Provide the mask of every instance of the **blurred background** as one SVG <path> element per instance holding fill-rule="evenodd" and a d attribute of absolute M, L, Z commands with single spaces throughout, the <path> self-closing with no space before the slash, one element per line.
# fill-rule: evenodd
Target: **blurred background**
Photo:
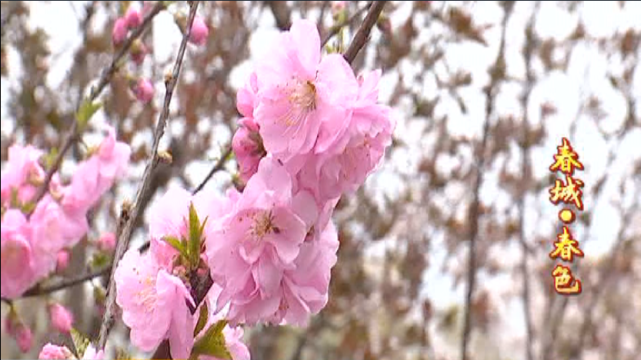
<path fill-rule="evenodd" d="M 461 348 L 467 346 L 470 360 L 639 360 L 641 352 L 641 107 L 641 2 L 446 2 L 418 1 L 387 3 L 369 41 L 352 64 L 356 72 L 382 68 L 380 101 L 393 107 L 399 115 L 393 143 L 379 169 L 355 195 L 343 197 L 334 215 L 341 245 L 331 281 L 329 304 L 306 328 L 257 326 L 245 333 L 254 360 L 345 359 L 461 360 Z M 317 21 L 322 40 L 334 32 L 327 45 L 337 52 L 346 49 L 367 11 L 367 1 L 347 2 L 342 16 L 331 2 L 243 2 L 219 1 L 200 3 L 199 11 L 211 30 L 205 46 L 189 46 L 161 148 L 173 154 L 173 164 L 159 164 L 143 203 L 147 209 L 171 183 L 194 189 L 223 155 L 237 126 L 236 90 L 246 81 L 259 51 L 269 45 L 269 39 L 300 17 Z M 59 146 L 73 120 L 76 107 L 112 59 L 111 29 L 116 18 L 125 12 L 130 2 L 2 2 L 1 142 L 3 167 L 9 145 L 29 143 L 47 150 Z M 91 270 L 97 261 L 90 243 L 106 231 L 114 232 L 121 202 L 133 199 L 151 148 L 152 132 L 164 95 L 164 77 L 173 64 L 181 35 L 173 14 L 187 14 L 188 6 L 181 1 L 158 15 L 142 40 L 150 52 L 142 67 L 127 62 L 113 78 L 101 98 L 105 105 L 91 122 L 113 124 L 120 138 L 133 146 L 133 164 L 127 178 L 110 192 L 91 216 L 92 229 L 86 240 L 74 249 L 71 266 L 61 276 L 75 276 Z M 585 208 L 570 227 L 586 256 L 574 262 L 573 272 L 583 283 L 582 295 L 566 297 L 555 294 L 551 272 L 555 264 L 548 256 L 561 224 L 548 192 L 557 176 L 548 170 L 563 136 L 570 140 L 586 169 L 575 174 L 584 182 L 583 197 Z M 23 355 L 2 327 L 2 358 L 36 357 L 44 342 L 69 343 L 69 339 L 49 330 L 45 303 L 54 299 L 72 308 L 76 328 L 95 338 L 102 318 L 98 303 L 108 279 L 99 277 L 80 285 L 45 297 L 15 300 L 16 310 L 36 334 L 31 352 Z M 129 88 L 127 77 L 145 76 L 155 82 L 155 100 L 147 106 L 136 101 Z M 231 185 L 238 169 L 232 157 L 207 185 L 222 192 Z M 118 322 L 109 344 L 140 356 L 128 342 L 127 328 Z M 132 247 L 146 242 L 146 214 L 138 219 Z M 61 171 L 69 177 L 81 153 L 76 147 L 68 155 Z M 99 125 L 82 138 L 89 144 L 98 143 Z M 9 307 L 2 303 L 3 320 Z"/>

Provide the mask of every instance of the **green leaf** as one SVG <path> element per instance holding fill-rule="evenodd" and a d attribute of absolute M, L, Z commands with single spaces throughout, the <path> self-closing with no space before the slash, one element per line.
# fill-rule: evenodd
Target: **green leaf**
<path fill-rule="evenodd" d="M 186 248 L 185 247 L 183 242 L 177 238 L 172 236 L 166 236 L 162 239 L 166 242 L 179 252 L 182 256 L 188 259 L 188 253 Z"/>
<path fill-rule="evenodd" d="M 207 323 L 209 314 L 208 311 L 208 307 L 207 302 L 203 302 L 201 307 L 198 321 L 194 330 L 194 337 L 202 331 Z"/>
<path fill-rule="evenodd" d="M 189 247 L 190 263 L 193 269 L 197 268 L 199 264 L 200 258 L 200 251 L 201 229 L 200 222 L 195 208 L 192 203 L 190 203 L 189 214 Z"/>
<path fill-rule="evenodd" d="M 222 330 L 227 324 L 227 320 L 220 320 L 208 328 L 205 333 L 194 345 L 192 349 L 192 357 L 200 355 L 205 355 L 230 360 L 232 359 L 231 355 L 226 347 L 225 340 Z"/>
<path fill-rule="evenodd" d="M 51 169 L 54 164 L 56 157 L 57 159 L 58 153 L 58 149 L 54 147 L 48 153 L 43 156 L 44 167 L 48 170 Z"/>
<path fill-rule="evenodd" d="M 95 113 L 101 108 L 102 104 L 99 102 L 91 102 L 87 97 L 82 103 L 79 108 L 76 114 L 76 118 L 78 122 L 79 127 L 78 128 L 81 132 L 85 128 L 88 122 Z"/>
<path fill-rule="evenodd" d="M 107 254 L 102 252 L 99 252 L 94 254 L 90 262 L 90 266 L 94 269 L 97 269 L 105 267 L 110 263 L 111 256 Z"/>
<path fill-rule="evenodd" d="M 77 358 L 82 358 L 83 354 L 84 354 L 87 347 L 89 346 L 90 342 L 87 338 L 75 329 L 71 327 L 70 333 L 75 350 L 75 355 L 76 353 Z"/>

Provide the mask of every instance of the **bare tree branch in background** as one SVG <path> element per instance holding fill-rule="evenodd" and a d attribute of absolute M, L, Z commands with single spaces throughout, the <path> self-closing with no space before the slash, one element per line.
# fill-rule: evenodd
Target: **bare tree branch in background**
<path fill-rule="evenodd" d="M 166 82 L 166 90 L 164 103 L 155 128 L 151 156 L 144 171 L 141 184 L 138 189 L 135 201 L 131 207 L 123 207 L 117 233 L 117 244 L 112 263 L 112 267 L 107 291 L 106 310 L 103 319 L 98 340 L 98 348 L 103 349 L 105 346 L 107 338 L 113 324 L 116 311 L 116 306 L 115 302 L 116 296 L 114 275 L 117 268 L 117 265 L 127 249 L 134 227 L 134 222 L 140 209 L 140 202 L 150 182 L 152 172 L 159 160 L 158 149 L 160 141 L 164 133 L 167 120 L 169 116 L 169 108 L 175 87 L 178 81 L 186 48 L 199 3 L 197 0 L 190 3 L 190 10 L 187 25 L 170 78 Z"/>
<path fill-rule="evenodd" d="M 468 355 L 469 339 L 471 334 L 472 326 L 472 314 L 471 309 L 475 287 L 477 266 L 476 261 L 477 238 L 479 230 L 479 218 L 481 217 L 480 206 L 480 190 L 483 179 L 483 175 L 488 138 L 490 126 L 491 118 L 494 112 L 494 104 L 497 88 L 499 84 L 505 76 L 506 66 L 504 54 L 507 28 L 507 23 L 512 12 L 514 3 L 508 2 L 503 4 L 504 12 L 502 26 L 501 41 L 497 57 L 495 62 L 489 70 L 490 76 L 490 82 L 485 89 L 485 116 L 481 143 L 477 153 L 475 181 L 473 192 L 473 199 L 470 209 L 470 240 L 468 257 L 467 282 L 467 289 L 465 301 L 465 307 L 463 331 L 461 346 L 461 360 L 468 360 Z"/>

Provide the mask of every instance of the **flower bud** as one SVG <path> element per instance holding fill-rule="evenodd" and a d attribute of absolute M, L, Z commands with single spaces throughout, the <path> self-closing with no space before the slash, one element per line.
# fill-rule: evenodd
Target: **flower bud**
<path fill-rule="evenodd" d="M 116 242 L 116 238 L 114 234 L 112 233 L 105 233 L 98 239 L 97 244 L 98 248 L 102 251 L 106 252 L 110 252 L 114 250 L 115 248 Z"/>
<path fill-rule="evenodd" d="M 69 264 L 69 260 L 70 256 L 69 252 L 65 250 L 62 250 L 57 253 L 56 270 L 57 272 L 61 272 L 65 270 L 68 266 Z"/>
<path fill-rule="evenodd" d="M 23 353 L 27 353 L 32 346 L 33 342 L 33 336 L 31 330 L 21 322 L 18 318 L 17 314 L 12 310 L 9 314 L 6 319 L 5 328 L 6 332 L 15 339 L 18 346 Z"/>
<path fill-rule="evenodd" d="M 193 22 L 189 39 L 190 42 L 196 45 L 203 45 L 206 41 L 209 34 L 209 30 L 202 17 L 197 16 Z"/>
<path fill-rule="evenodd" d="M 115 22 L 112 31 L 112 42 L 114 46 L 118 46 L 122 44 L 126 38 L 128 30 L 127 27 L 127 21 L 123 18 L 118 18 Z"/>
<path fill-rule="evenodd" d="M 331 4 L 331 12 L 334 17 L 338 17 L 340 13 L 344 11 L 346 7 L 346 2 L 344 1 L 332 1 Z"/>
<path fill-rule="evenodd" d="M 139 66 L 143 63 L 148 51 L 147 47 L 144 44 L 140 39 L 136 39 L 132 44 L 130 53 L 131 57 L 135 64 Z"/>
<path fill-rule="evenodd" d="M 141 25 L 142 23 L 142 17 L 140 11 L 134 8 L 130 7 L 127 11 L 124 17 L 126 21 L 128 29 L 134 29 Z"/>
<path fill-rule="evenodd" d="M 53 304 L 49 306 L 49 310 L 51 325 L 58 331 L 62 333 L 69 333 L 72 327 L 73 321 L 73 314 L 66 308 L 59 304 Z"/>
<path fill-rule="evenodd" d="M 153 98 L 154 94 L 154 87 L 150 80 L 141 78 L 137 82 L 133 91 L 139 101 L 145 104 L 150 102 Z"/>

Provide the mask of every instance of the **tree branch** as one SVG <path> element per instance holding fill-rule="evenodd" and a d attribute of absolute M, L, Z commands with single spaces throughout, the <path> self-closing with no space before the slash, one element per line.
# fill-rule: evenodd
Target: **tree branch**
<path fill-rule="evenodd" d="M 291 12 L 286 2 L 282 1 L 267 1 L 266 3 L 270 8 L 275 19 L 277 27 L 281 30 L 285 31 L 289 29 L 291 25 Z"/>
<path fill-rule="evenodd" d="M 144 194 L 149 186 L 151 174 L 159 159 L 158 154 L 158 150 L 159 144 L 164 132 L 169 113 L 169 108 L 175 87 L 179 77 L 188 40 L 191 33 L 192 25 L 195 18 L 199 2 L 194 1 L 190 3 L 190 10 L 187 27 L 183 37 L 173 69 L 171 76 L 166 82 L 166 92 L 163 106 L 154 134 L 151 156 L 144 171 L 141 184 L 138 189 L 134 203 L 131 207 L 127 206 L 123 206 L 118 226 L 118 240 L 115 253 L 113 259 L 112 267 L 107 292 L 106 309 L 101 326 L 98 341 L 98 349 L 104 349 L 109 331 L 113 325 L 116 308 L 115 300 L 116 296 L 114 275 L 117 268 L 117 265 L 127 249 L 134 227 L 134 223 L 140 208 L 140 203 Z"/>
<path fill-rule="evenodd" d="M 219 160 L 215 163 L 213 167 L 202 182 L 193 190 L 192 195 L 196 194 L 203 189 L 206 184 L 213 176 L 217 172 L 223 169 L 224 166 L 230 156 L 232 152 L 232 148 L 229 144 Z"/>
<path fill-rule="evenodd" d="M 371 7 L 371 3 L 366 6 L 361 8 L 355 12 L 352 16 L 340 23 L 334 25 L 330 28 L 328 33 L 322 42 L 320 47 L 324 47 L 329 41 L 333 37 L 338 34 L 343 27 L 350 25 L 363 13 Z"/>
<path fill-rule="evenodd" d="M 136 39 L 140 37 L 158 13 L 165 8 L 164 3 L 160 0 L 152 9 L 149 14 L 145 17 L 141 26 L 137 27 L 126 40 L 113 58 L 111 63 L 102 73 L 97 85 L 92 87 L 88 99 L 89 102 L 93 102 L 102 92 L 118 69 L 120 60 L 125 56 Z M 62 162 L 65 155 L 74 143 L 79 137 L 78 120 L 74 120 L 71 128 L 66 136 L 60 149 L 52 165 L 47 171 L 43 182 L 33 199 L 36 204 L 47 192 L 53 176 L 58 170 Z"/>
<path fill-rule="evenodd" d="M 478 233 L 480 212 L 480 188 L 483 181 L 483 171 L 485 163 L 485 155 L 489 134 L 490 122 L 494 109 L 495 90 L 497 89 L 498 85 L 505 75 L 505 60 L 504 56 L 507 22 L 513 8 L 513 3 L 507 3 L 504 7 L 505 11 L 502 23 L 502 31 L 500 47 L 495 63 L 489 69 L 491 79 L 490 82 L 484 90 L 485 94 L 485 121 L 483 126 L 483 130 L 481 146 L 478 152 L 473 198 L 473 201 L 470 208 L 470 241 L 468 258 L 467 289 L 465 303 L 464 325 L 461 346 L 461 360 L 468 360 L 468 347 L 472 326 L 472 316 L 471 311 L 473 294 L 475 289 L 476 273 L 477 267 L 476 260 L 476 249 Z"/>
<path fill-rule="evenodd" d="M 369 8 L 368 13 L 353 39 L 344 56 L 348 63 L 352 63 L 360 50 L 366 42 L 374 25 L 377 21 L 387 1 L 374 1 Z"/>
<path fill-rule="evenodd" d="M 73 277 L 64 279 L 53 285 L 40 287 L 40 286 L 33 287 L 22 295 L 21 298 L 25 298 L 39 296 L 48 294 L 69 288 L 83 283 L 86 281 L 109 274 L 111 268 L 109 265 L 108 267 L 98 270 L 93 271 Z"/>
<path fill-rule="evenodd" d="M 531 296 L 529 277 L 529 251 L 526 239 L 525 228 L 525 190 L 531 179 L 530 164 L 529 122 L 528 115 L 528 103 L 535 79 L 531 65 L 532 56 L 535 49 L 534 28 L 534 22 L 537 9 L 535 9 L 525 28 L 526 42 L 523 50 L 526 69 L 526 80 L 525 87 L 521 100 L 521 105 L 523 109 L 521 149 L 522 156 L 521 171 L 521 184 L 523 191 L 520 195 L 517 203 L 519 214 L 519 242 L 521 246 L 522 254 L 522 260 L 520 266 L 520 270 L 522 279 L 522 296 L 524 317 L 526 329 L 526 344 L 525 348 L 526 360 L 533 360 L 533 340 L 534 335 L 532 317 L 530 312 Z"/>

